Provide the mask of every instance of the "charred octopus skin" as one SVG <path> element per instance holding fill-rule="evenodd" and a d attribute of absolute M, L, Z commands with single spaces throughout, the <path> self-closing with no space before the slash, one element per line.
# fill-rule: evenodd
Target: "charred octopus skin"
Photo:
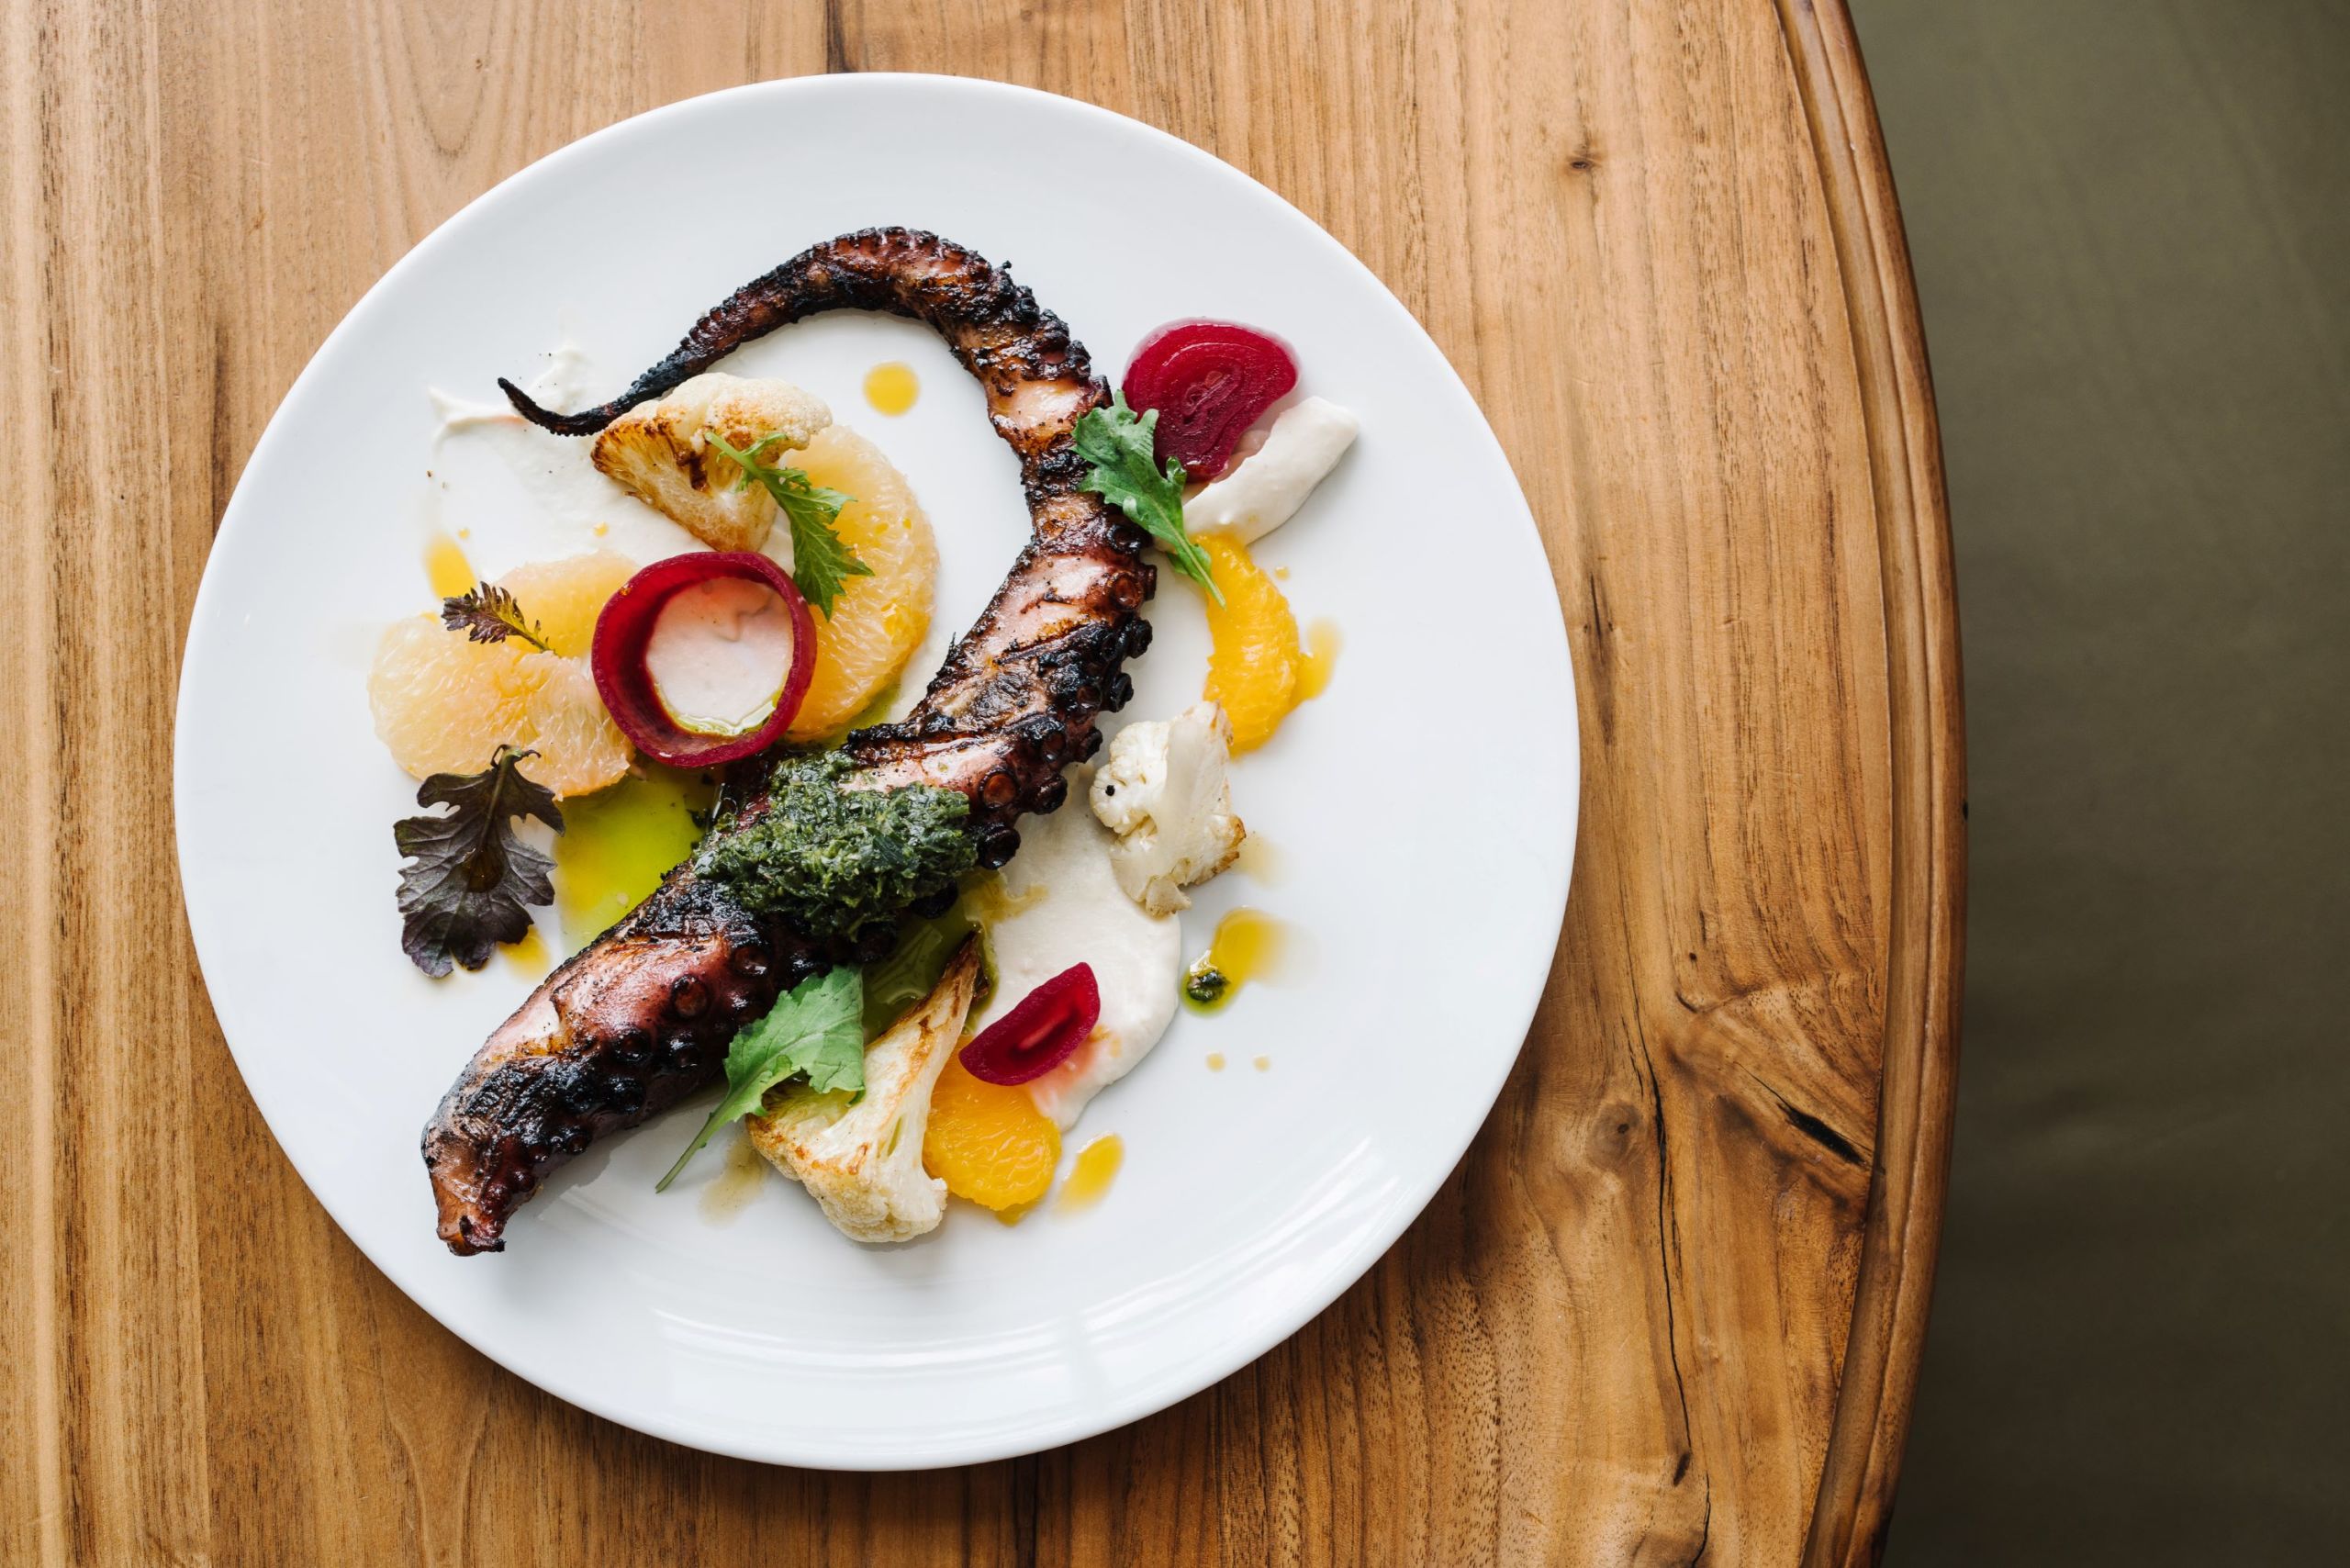
<path fill-rule="evenodd" d="M 608 1131 L 632 1126 L 688 1095 L 717 1075 L 733 1031 L 767 1011 L 780 991 L 825 966 L 813 945 L 749 919 L 719 890 L 681 867 L 632 913 L 557 969 L 483 1046 L 445 1095 L 421 1139 L 443 1241 L 458 1255 L 499 1250 L 506 1221 L 554 1170 Z"/>
<path fill-rule="evenodd" d="M 850 789 L 944 786 L 967 797 L 980 865 L 1002 866 L 1018 849 L 1017 817 L 1057 810 L 1068 797 L 1062 768 L 1099 749 L 1098 714 L 1122 707 L 1133 693 L 1123 662 L 1147 648 L 1151 628 L 1138 612 L 1156 585 L 1140 531 L 1079 487 L 1088 467 L 1073 448 L 1077 420 L 1110 400 L 1082 346 L 1003 269 L 934 234 L 895 228 L 859 231 L 812 246 L 709 311 L 674 352 L 612 402 L 569 415 L 544 411 L 511 384 L 500 383 L 522 415 L 558 434 L 590 435 L 641 401 L 662 395 L 755 338 L 820 311 L 856 308 L 909 316 L 931 325 L 983 387 L 992 425 L 1018 456 L 1035 532 L 978 622 L 958 641 L 907 719 L 849 735 Z M 834 963 L 878 956 L 829 949 L 774 922 L 755 919 L 688 860 L 632 913 L 557 969 L 482 1047 L 447 1093 L 421 1139 L 444 1242 L 458 1255 L 501 1249 L 506 1222 L 554 1169 L 608 1132 L 634 1126 L 714 1080 L 734 1031 L 769 1009 L 779 993 Z M 714 832 L 736 831 L 758 820 L 765 801 L 755 793 Z"/>

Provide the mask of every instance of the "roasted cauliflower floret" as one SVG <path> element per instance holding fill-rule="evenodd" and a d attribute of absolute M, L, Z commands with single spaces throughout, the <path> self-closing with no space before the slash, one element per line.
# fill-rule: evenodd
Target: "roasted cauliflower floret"
<path fill-rule="evenodd" d="M 1113 738 L 1089 793 L 1093 813 L 1117 838 L 1110 855 L 1121 890 L 1152 914 L 1169 914 L 1189 907 L 1191 901 L 1183 890 L 1217 875 L 1235 860 L 1247 830 L 1233 812 L 1226 774 L 1233 732 L 1220 706 L 1204 701 L 1169 720 L 1129 724 Z"/>
<path fill-rule="evenodd" d="M 960 946 L 932 992 L 867 1048 L 864 1090 L 861 1099 L 844 1092 L 816 1092 L 801 1079 L 768 1092 L 763 1114 L 746 1119 L 752 1142 L 777 1168 L 806 1187 L 834 1226 L 855 1240 L 876 1243 L 903 1241 L 934 1229 L 943 1215 L 946 1185 L 924 1172 L 922 1155 L 934 1087 L 957 1046 L 974 995 L 981 963 L 976 935 Z"/>
<path fill-rule="evenodd" d="M 766 541 L 779 509 L 761 486 L 741 487 L 742 468 L 710 442 L 706 432 L 714 430 L 737 450 L 745 451 L 770 434 L 783 438 L 761 454 L 762 462 L 780 463 L 782 453 L 800 449 L 832 422 L 828 408 L 811 394 L 779 379 L 747 379 L 712 371 L 688 379 L 666 396 L 633 407 L 596 436 L 592 456 L 597 468 L 715 550 L 757 550 Z"/>

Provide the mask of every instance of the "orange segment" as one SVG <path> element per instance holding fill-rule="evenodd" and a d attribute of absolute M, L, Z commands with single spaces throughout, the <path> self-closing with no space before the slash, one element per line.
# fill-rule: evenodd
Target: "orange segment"
<path fill-rule="evenodd" d="M 924 1167 L 932 1175 L 946 1182 L 950 1193 L 1000 1212 L 1034 1203 L 1048 1190 L 1060 1153 L 1059 1129 L 1037 1109 L 1024 1088 L 984 1083 L 964 1069 L 958 1057 L 949 1061 L 934 1087 L 923 1151 Z"/>
<path fill-rule="evenodd" d="M 875 444 L 837 423 L 821 431 L 804 450 L 789 454 L 788 463 L 808 474 L 811 482 L 857 498 L 834 521 L 840 537 L 873 575 L 848 578 L 829 616 L 816 613 L 817 644 L 811 686 L 788 734 L 798 741 L 829 736 L 842 731 L 892 681 L 928 631 L 937 566 L 935 536 L 907 483 Z"/>
<path fill-rule="evenodd" d="M 1234 729 L 1234 753 L 1248 751 L 1269 739 L 1298 701 L 1302 662 L 1297 621 L 1275 580 L 1252 560 L 1244 543 L 1227 534 L 1210 532 L 1196 541 L 1210 559 L 1214 579 L 1225 597 L 1224 605 L 1203 598 L 1212 643 L 1203 696 L 1222 706 Z"/>
<path fill-rule="evenodd" d="M 554 561 L 526 565 L 507 573 L 498 583 L 512 594 L 526 616 L 542 629 L 553 652 L 567 657 L 585 658 L 590 652 L 596 622 L 606 601 L 637 572 L 636 563 L 612 551 L 603 550 Z"/>

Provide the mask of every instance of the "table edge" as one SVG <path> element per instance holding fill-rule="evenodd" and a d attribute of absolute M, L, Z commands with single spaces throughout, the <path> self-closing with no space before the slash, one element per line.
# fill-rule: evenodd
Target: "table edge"
<path fill-rule="evenodd" d="M 1845 0 L 1774 0 L 1810 133 L 1844 284 L 1871 462 L 1886 622 L 1892 814 L 1890 897 L 1878 1131 L 1851 1327 L 1803 1560 L 1808 1568 L 1877 1562 L 1883 1553 L 1920 1362 L 1947 1189 L 1958 1047 L 1965 885 L 1965 782 L 1958 619 L 1946 492 L 1927 350 L 1899 207 L 1867 76 Z"/>

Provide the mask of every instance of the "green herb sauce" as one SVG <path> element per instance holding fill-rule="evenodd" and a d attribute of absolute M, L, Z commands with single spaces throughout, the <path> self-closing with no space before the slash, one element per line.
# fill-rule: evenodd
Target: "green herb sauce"
<path fill-rule="evenodd" d="M 1208 1013 L 1218 1011 L 1229 999 L 1232 987 L 1229 978 L 1204 957 L 1189 969 L 1182 990 L 1183 1000 L 1194 1012 Z"/>
<path fill-rule="evenodd" d="M 748 826 L 714 832 L 706 843 L 700 870 L 722 883 L 754 914 L 779 916 L 811 938 L 855 938 L 870 926 L 890 923 L 913 900 L 952 882 L 976 863 L 976 840 L 968 829 L 968 801 L 958 791 L 928 786 L 856 791 L 840 787 L 853 765 L 836 751 L 788 757 L 775 767 L 767 812 Z"/>

